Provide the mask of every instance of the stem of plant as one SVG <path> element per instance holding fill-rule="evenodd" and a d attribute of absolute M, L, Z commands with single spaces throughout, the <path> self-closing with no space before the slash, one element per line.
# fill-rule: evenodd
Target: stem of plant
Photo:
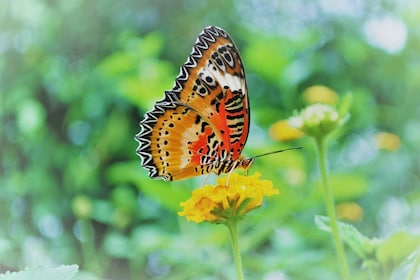
<path fill-rule="evenodd" d="M 322 179 L 323 187 L 323 194 L 325 202 L 327 213 L 329 217 L 330 221 L 330 225 L 332 233 L 337 256 L 340 267 L 342 278 L 346 280 L 350 280 L 350 273 L 341 239 L 339 230 L 338 226 L 338 222 L 335 209 L 335 204 L 333 192 L 332 188 L 330 184 L 329 179 L 327 164 L 327 160 L 326 141 L 325 137 L 320 137 L 315 139 L 317 147 L 320 171 Z"/>
<path fill-rule="evenodd" d="M 368 268 L 370 280 L 374 280 L 378 278 L 375 276 L 376 274 L 374 270 L 371 266 L 368 266 Z"/>
<path fill-rule="evenodd" d="M 84 260 L 84 263 L 89 270 L 99 274 L 103 271 L 97 257 L 97 255 L 94 244 L 94 232 L 93 227 L 89 219 L 85 218 L 79 220 L 80 233 L 83 239 L 80 243 Z"/>
<path fill-rule="evenodd" d="M 226 224 L 229 230 L 230 235 L 231 237 L 233 253 L 236 268 L 237 274 L 237 279 L 240 280 L 244 280 L 244 276 L 243 272 L 242 261 L 239 247 L 239 243 L 237 225 L 237 220 L 235 217 L 231 217 L 227 222 Z"/>

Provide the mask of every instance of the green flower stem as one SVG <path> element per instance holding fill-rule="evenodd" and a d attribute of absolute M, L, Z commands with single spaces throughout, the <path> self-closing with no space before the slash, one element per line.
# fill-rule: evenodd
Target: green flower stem
<path fill-rule="evenodd" d="M 413 263 L 412 268 L 409 273 L 407 280 L 414 280 L 417 270 L 420 265 L 420 250 L 417 251 L 416 256 Z"/>
<path fill-rule="evenodd" d="M 335 204 L 333 192 L 332 188 L 330 184 L 329 179 L 327 165 L 327 161 L 326 140 L 323 136 L 315 138 L 317 147 L 320 170 L 322 178 L 323 186 L 323 193 L 326 206 L 327 213 L 329 217 L 330 221 L 330 225 L 332 232 L 334 242 L 340 268 L 342 277 L 345 280 L 350 280 L 350 273 L 347 262 L 346 257 L 340 235 L 336 213 L 335 208 Z"/>
<path fill-rule="evenodd" d="M 367 267 L 369 274 L 369 279 L 371 280 L 382 279 L 380 278 L 379 277 L 377 271 L 372 265 L 368 265 Z"/>
<path fill-rule="evenodd" d="M 97 257 L 98 255 L 95 249 L 94 240 L 94 230 L 92 224 L 89 219 L 85 218 L 79 220 L 80 233 L 83 239 L 80 243 L 83 255 L 84 263 L 87 269 L 96 273 L 100 274 L 103 270 L 99 262 Z"/>
<path fill-rule="evenodd" d="M 228 227 L 231 238 L 234 259 L 237 273 L 237 279 L 240 280 L 244 280 L 244 275 L 243 271 L 242 262 L 239 246 L 238 234 L 237 225 L 237 219 L 234 217 L 230 217 L 226 223 L 227 227 Z"/>

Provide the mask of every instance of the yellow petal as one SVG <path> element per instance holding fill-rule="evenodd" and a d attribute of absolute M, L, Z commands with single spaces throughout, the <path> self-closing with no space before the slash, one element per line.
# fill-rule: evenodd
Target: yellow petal
<path fill-rule="evenodd" d="M 317 85 L 309 87 L 303 92 L 303 98 L 306 104 L 324 103 L 325 104 L 334 105 L 338 103 L 339 98 L 336 92 L 333 90 L 325 86 L 320 85 Z"/>

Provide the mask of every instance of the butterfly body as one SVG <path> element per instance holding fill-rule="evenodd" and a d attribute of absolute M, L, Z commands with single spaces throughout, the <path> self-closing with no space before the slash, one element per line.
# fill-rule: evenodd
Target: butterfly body
<path fill-rule="evenodd" d="M 136 136 L 139 146 L 136 152 L 142 157 L 142 166 L 149 170 L 149 177 L 169 180 L 177 180 L 212 172 L 216 174 L 228 173 L 237 168 L 248 168 L 254 160 L 240 156 L 248 137 L 250 113 L 249 109 L 248 94 L 244 68 L 238 51 L 232 40 L 226 32 L 219 28 L 212 26 L 203 30 L 200 34 L 186 63 L 181 68 L 172 91 L 166 91 L 164 98 L 156 103 L 153 109 L 146 114 L 140 125 L 142 129 Z"/>

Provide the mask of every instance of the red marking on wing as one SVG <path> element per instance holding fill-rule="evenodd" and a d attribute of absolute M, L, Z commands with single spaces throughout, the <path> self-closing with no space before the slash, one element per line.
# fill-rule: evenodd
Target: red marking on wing
<path fill-rule="evenodd" d="M 197 165 L 201 165 L 201 160 L 202 156 L 207 156 L 210 152 L 210 148 L 208 145 L 208 138 L 213 132 L 212 128 L 208 126 L 205 129 L 204 133 L 198 136 L 198 140 L 194 142 L 190 145 L 188 147 L 192 152 L 193 154 L 191 158 L 191 162 Z"/>

